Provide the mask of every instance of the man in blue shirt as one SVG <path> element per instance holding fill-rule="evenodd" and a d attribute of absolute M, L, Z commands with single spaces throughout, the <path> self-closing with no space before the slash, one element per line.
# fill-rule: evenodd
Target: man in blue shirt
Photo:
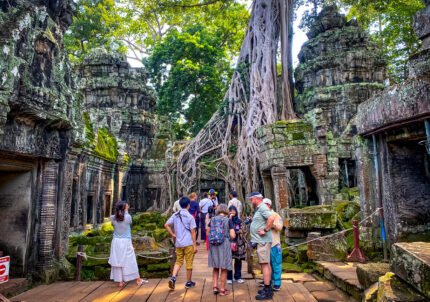
<path fill-rule="evenodd" d="M 169 282 L 169 288 L 174 289 L 175 287 L 176 277 L 180 269 L 184 262 L 184 257 L 186 261 L 187 279 L 186 288 L 194 287 L 196 283 L 191 281 L 192 273 L 192 269 L 194 256 L 197 252 L 196 237 L 196 231 L 195 233 L 196 224 L 193 216 L 189 213 L 190 201 L 188 197 L 182 197 L 180 200 L 181 211 L 172 215 L 164 225 L 166 229 L 175 240 L 176 252 L 176 262 L 174 266 L 171 279 Z M 174 234 L 170 226 L 174 224 Z"/>

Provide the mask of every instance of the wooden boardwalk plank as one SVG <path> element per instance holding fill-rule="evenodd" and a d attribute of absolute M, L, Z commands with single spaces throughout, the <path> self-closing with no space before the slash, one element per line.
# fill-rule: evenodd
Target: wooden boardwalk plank
<path fill-rule="evenodd" d="M 43 285 L 14 297 L 11 301 L 40 302 L 50 301 L 48 299 L 57 294 L 59 289 L 64 292 L 69 288 L 74 286 L 76 284 L 73 282 L 57 282 L 49 285 Z"/>
<path fill-rule="evenodd" d="M 194 280 L 196 280 L 196 287 L 191 289 L 187 290 L 185 296 L 183 300 L 183 302 L 191 302 L 200 301 L 203 291 L 205 282 L 205 278 L 199 278 Z"/>
<path fill-rule="evenodd" d="M 109 301 L 115 297 L 123 288 L 119 288 L 118 283 L 112 282 L 107 282 L 109 281 L 105 282 L 99 287 L 90 294 L 84 298 L 79 301 L 82 302 L 104 302 Z"/>
<path fill-rule="evenodd" d="M 25 301 L 23 300 L 29 301 L 28 299 L 33 297 L 33 298 L 37 297 L 38 293 L 48 290 L 51 287 L 56 286 L 53 284 L 49 285 L 41 285 L 37 287 L 23 293 L 19 294 L 19 295 L 12 298 L 11 301 Z"/>
<path fill-rule="evenodd" d="M 171 291 L 169 287 L 168 286 L 168 279 L 162 279 L 159 283 L 155 289 L 152 293 L 147 301 L 150 302 L 164 302 Z"/>
<path fill-rule="evenodd" d="M 129 302 L 138 302 L 147 301 L 147 300 L 151 295 L 160 282 L 160 281 L 164 281 L 164 279 L 148 279 L 149 283 L 141 286 L 138 289 L 134 294 L 128 301 Z"/>
<path fill-rule="evenodd" d="M 75 286 L 71 292 L 64 293 L 61 297 L 56 297 L 55 301 L 62 302 L 75 302 L 80 300 L 84 298 L 88 295 L 90 294 L 104 283 L 104 281 L 97 281 L 95 282 L 79 282 L 78 286 Z"/>
<path fill-rule="evenodd" d="M 139 288 L 140 286 L 136 284 L 136 281 L 134 280 L 132 281 L 130 281 L 124 289 L 120 291 L 117 295 L 110 300 L 110 302 L 125 302 L 129 300 L 135 293 Z"/>
<path fill-rule="evenodd" d="M 292 282 L 288 280 L 282 280 L 281 286 L 281 290 L 277 292 L 275 292 L 273 299 L 274 302 L 295 302 L 294 298 L 292 297 L 290 293 L 286 290 L 287 284 L 291 284 Z"/>
<path fill-rule="evenodd" d="M 214 295 L 213 291 L 213 287 L 212 278 L 206 278 L 204 283 L 204 287 L 202 291 L 202 295 L 200 301 L 204 302 L 215 301 L 213 302 L 217 301 L 217 295 Z"/>
<path fill-rule="evenodd" d="M 248 286 L 247 282 L 241 283 L 243 284 L 235 283 L 233 284 L 233 288 L 234 292 L 233 293 L 235 302 L 245 302 L 250 301 L 250 298 Z"/>

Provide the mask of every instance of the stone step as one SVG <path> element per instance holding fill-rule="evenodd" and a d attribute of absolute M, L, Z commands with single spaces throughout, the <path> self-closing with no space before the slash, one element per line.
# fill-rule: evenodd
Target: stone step
<path fill-rule="evenodd" d="M 10 297 L 15 296 L 27 290 L 28 288 L 28 283 L 27 279 L 23 278 L 13 278 L 15 279 L 11 279 L 7 282 L 2 284 L 0 284 L 0 293 L 6 297 Z"/>
<path fill-rule="evenodd" d="M 361 301 L 363 294 L 364 289 L 363 288 L 358 280 L 356 269 L 356 264 L 354 263 L 335 262 L 317 261 L 318 270 L 322 273 L 325 279 L 332 281 L 334 285 L 343 291 L 351 296 L 358 301 Z"/>
<path fill-rule="evenodd" d="M 409 243 L 403 242 L 401 243 L 397 243 L 392 246 L 391 269 L 395 274 L 429 299 L 430 299 L 430 242 L 413 242 Z"/>

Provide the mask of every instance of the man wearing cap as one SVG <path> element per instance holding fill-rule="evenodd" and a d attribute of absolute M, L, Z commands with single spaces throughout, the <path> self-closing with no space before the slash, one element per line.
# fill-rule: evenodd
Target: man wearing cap
<path fill-rule="evenodd" d="M 251 200 L 252 205 L 255 210 L 250 228 L 251 240 L 252 243 L 257 244 L 257 253 L 258 261 L 262 269 L 264 284 L 264 289 L 260 291 L 255 300 L 265 300 L 272 299 L 273 295 L 273 291 L 271 285 L 271 276 L 270 257 L 272 242 L 272 233 L 271 231 L 273 223 L 275 219 L 267 206 L 263 201 L 263 197 L 261 193 L 257 192 L 254 192 L 247 197 Z"/>
<path fill-rule="evenodd" d="M 271 279 L 274 291 L 279 291 L 281 287 L 282 260 L 282 250 L 280 240 L 280 232 L 283 227 L 283 223 L 281 218 L 279 214 L 275 212 L 272 208 L 272 203 L 270 199 L 264 197 L 263 201 L 268 207 L 271 211 L 271 213 L 274 218 L 274 222 L 271 230 L 272 232 L 271 257 L 270 256 L 271 271 L 272 269 Z M 264 286 L 260 281 L 260 286 Z"/>
<path fill-rule="evenodd" d="M 218 205 L 218 200 L 216 196 L 216 193 L 214 189 L 210 189 L 209 192 L 209 197 L 210 195 L 209 199 L 213 202 L 213 207 L 216 211 L 216 209 Z"/>
<path fill-rule="evenodd" d="M 235 206 L 238 212 L 238 216 L 241 217 L 243 208 L 242 205 L 241 201 L 238 200 L 237 197 L 238 196 L 236 191 L 231 191 L 229 195 L 230 199 L 228 204 L 228 208 L 230 208 L 230 206 Z"/>

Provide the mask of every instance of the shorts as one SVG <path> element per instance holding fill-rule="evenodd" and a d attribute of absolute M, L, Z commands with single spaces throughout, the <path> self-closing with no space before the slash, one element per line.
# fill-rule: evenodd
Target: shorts
<path fill-rule="evenodd" d="M 194 253 L 194 247 L 195 246 L 191 245 L 190 246 L 182 247 L 176 247 L 176 263 L 180 266 L 182 266 L 184 262 L 184 258 L 185 258 L 186 264 L 186 269 L 188 270 L 192 270 L 193 265 Z"/>
<path fill-rule="evenodd" d="M 266 263 L 270 263 L 271 253 L 271 243 L 258 243 L 257 246 L 257 251 L 258 263 L 262 264 Z"/>

